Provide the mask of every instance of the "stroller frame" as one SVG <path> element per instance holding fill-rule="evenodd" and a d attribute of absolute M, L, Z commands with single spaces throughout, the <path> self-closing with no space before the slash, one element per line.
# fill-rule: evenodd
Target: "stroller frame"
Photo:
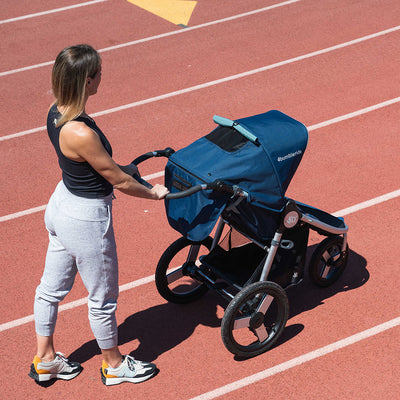
<path fill-rule="evenodd" d="M 270 246 L 261 243 L 242 232 L 240 233 L 268 253 L 265 259 L 259 279 L 259 281 L 266 281 L 270 272 L 277 252 L 280 247 L 290 249 L 293 247 L 293 242 L 289 240 L 282 240 L 284 230 L 294 228 L 300 221 L 308 225 L 313 229 L 327 235 L 342 235 L 343 239 L 341 249 L 341 253 L 346 252 L 347 242 L 347 226 L 343 223 L 343 227 L 334 227 L 322 221 L 310 214 L 301 214 L 297 207 L 297 203 L 293 200 L 289 199 L 282 216 L 283 224 L 276 231 L 271 241 Z M 229 222 L 220 217 L 220 219 L 214 237 L 210 252 L 213 251 L 221 239 L 224 228 Z M 223 293 L 232 299 L 234 296 L 228 292 Z M 329 266 L 324 272 L 325 276 L 329 273 Z M 321 210 L 317 211 L 323 215 Z M 208 278 L 203 275 L 206 280 Z"/>
<path fill-rule="evenodd" d="M 234 355 L 246 358 L 256 356 L 268 350 L 276 343 L 283 331 L 289 316 L 289 306 L 286 291 L 289 287 L 301 283 L 303 274 L 305 253 L 299 255 L 302 260 L 300 267 L 289 268 L 285 286 L 269 280 L 278 250 L 291 251 L 295 245 L 292 240 L 284 239 L 285 233 L 300 226 L 314 230 L 327 237 L 317 247 L 312 256 L 309 265 L 309 275 L 314 284 L 323 287 L 333 284 L 343 272 L 347 263 L 348 255 L 347 232 L 348 228 L 342 220 L 322 211 L 288 199 L 287 205 L 282 213 L 282 222 L 276 231 L 270 244 L 262 243 L 239 231 L 238 232 L 267 254 L 261 263 L 249 272 L 250 278 L 244 283 L 237 283 L 231 274 L 228 278 L 226 272 L 213 265 L 207 259 L 218 249 L 225 227 L 237 230 L 224 217 L 220 218 L 213 238 L 209 237 L 201 242 L 193 242 L 183 237 L 171 244 L 161 257 L 156 270 L 155 278 L 158 291 L 168 301 L 176 303 L 189 303 L 201 297 L 210 289 L 216 291 L 229 302 L 221 322 L 221 334 L 224 345 Z M 181 266 L 171 265 L 176 254 L 186 247 L 189 247 L 186 259 Z M 250 338 L 246 337 L 243 342 L 234 336 L 237 330 L 248 330 Z M 263 322 L 271 308 L 271 303 L 276 308 L 265 327 Z M 208 247 L 210 253 L 199 257 L 199 251 L 202 246 Z M 329 224 L 324 217 L 331 222 L 335 217 L 336 225 Z M 193 280 L 193 286 L 187 283 L 188 278 Z M 315 211 L 319 216 L 312 215 L 310 211 Z M 179 283 L 183 278 L 183 284 Z"/>
<path fill-rule="evenodd" d="M 289 303 L 285 291 L 291 286 L 299 284 L 302 280 L 307 243 L 300 252 L 300 266 L 290 266 L 284 277 L 285 285 L 279 284 L 270 278 L 278 250 L 289 251 L 297 245 L 291 240 L 285 239 L 285 233 L 298 228 L 311 229 L 326 237 L 317 247 L 312 256 L 308 267 L 310 279 L 318 286 L 326 287 L 334 283 L 342 274 L 347 264 L 348 254 L 347 234 L 348 228 L 342 219 L 301 203 L 289 199 L 281 216 L 281 222 L 270 243 L 262 243 L 241 232 L 221 215 L 213 238 L 209 237 L 200 242 L 194 242 L 182 237 L 170 245 L 161 257 L 156 270 L 155 279 L 157 288 L 162 297 L 171 302 L 178 303 L 189 303 L 201 297 L 210 289 L 216 291 L 229 302 L 221 322 L 221 334 L 224 345 L 234 355 L 246 358 L 256 356 L 268 350 L 276 343 L 283 331 L 289 316 Z M 252 276 L 244 278 L 245 283 L 236 281 L 223 270 L 209 262 L 208 258 L 219 251 L 219 244 L 226 226 L 237 231 L 266 254 L 261 263 L 248 273 Z M 183 263 L 176 266 L 173 261 L 175 256 L 188 246 L 188 253 Z M 249 337 L 241 338 L 236 338 L 236 331 L 249 331 Z M 208 247 L 209 253 L 199 257 L 200 247 Z M 271 316 L 267 316 L 271 308 L 275 307 Z M 187 279 L 192 280 L 193 285 L 187 283 Z M 264 324 L 265 319 L 269 320 Z"/>
<path fill-rule="evenodd" d="M 278 112 L 269 112 L 235 122 L 218 117 L 213 119 L 221 126 L 235 129 L 256 147 L 259 155 L 270 142 L 275 158 L 268 154 L 263 167 L 274 171 L 275 177 L 269 177 L 273 190 L 263 192 L 263 181 L 257 178 L 250 181 L 256 182 L 259 197 L 248 190 L 248 182 L 235 184 L 234 167 L 226 169 L 231 175 L 230 182 L 219 179 L 209 182 L 205 176 L 215 176 L 225 171 L 212 164 L 212 156 L 206 151 L 217 147 L 205 140 L 198 141 L 203 164 L 210 168 L 208 174 L 193 174 L 184 163 L 177 163 L 181 158 L 174 156 L 175 152 L 169 148 L 144 154 L 133 161 L 135 165 L 149 158 L 163 156 L 169 159 L 166 169 L 166 184 L 172 192 L 166 196 L 167 215 L 171 226 L 183 235 L 165 250 L 158 263 L 155 274 L 155 281 L 159 294 L 168 301 L 176 303 L 188 303 L 200 298 L 210 289 L 218 291 L 228 302 L 221 324 L 221 334 L 224 345 L 234 355 L 247 358 L 259 355 L 274 346 L 281 335 L 289 317 L 289 305 L 286 289 L 302 281 L 310 229 L 327 238 L 319 243 L 312 255 L 308 266 L 309 278 L 314 284 L 323 287 L 333 284 L 343 273 L 348 261 L 347 227 L 343 219 L 283 196 L 284 192 L 299 163 L 308 139 L 306 128 L 301 124 Z M 228 226 L 231 232 L 236 231 L 247 240 L 247 244 L 224 250 L 221 245 L 224 232 Z M 274 124 L 279 125 L 279 134 L 289 142 L 293 130 L 295 147 L 284 144 L 283 156 L 276 157 L 280 145 L 263 136 L 266 129 L 277 135 Z M 186 219 L 180 217 L 180 213 L 185 211 L 184 203 L 173 204 L 172 217 L 169 212 L 172 200 L 194 197 L 189 204 L 201 205 L 201 212 Z M 251 157 L 252 146 L 243 147 L 242 140 L 228 132 L 226 137 L 239 147 L 238 153 Z M 260 226 L 246 225 L 240 226 L 246 216 L 252 220 L 271 211 L 272 216 L 260 222 Z M 192 149 L 189 145 L 182 154 L 199 170 L 199 161 L 190 158 Z M 209 235 L 218 220 L 214 236 Z M 141 184 L 150 185 L 138 177 Z M 203 230 L 202 224 L 208 224 Z"/>

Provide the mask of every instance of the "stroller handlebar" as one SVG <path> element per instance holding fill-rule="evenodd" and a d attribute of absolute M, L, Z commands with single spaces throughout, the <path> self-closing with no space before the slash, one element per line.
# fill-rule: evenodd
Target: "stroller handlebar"
<path fill-rule="evenodd" d="M 204 184 L 200 185 L 197 185 L 193 186 L 190 188 L 180 192 L 172 193 L 167 194 L 165 198 L 168 199 L 178 199 L 182 198 L 187 197 L 196 193 L 202 190 L 206 190 L 208 185 Z"/>
<path fill-rule="evenodd" d="M 247 129 L 241 125 L 237 122 L 217 115 L 214 115 L 213 120 L 215 123 L 220 125 L 221 126 L 230 127 L 234 129 L 245 137 L 252 142 L 258 146 L 260 145 L 258 138 L 252 133 Z"/>
<path fill-rule="evenodd" d="M 177 199 L 186 197 L 194 194 L 202 190 L 214 190 L 222 193 L 227 194 L 233 197 L 248 197 L 248 193 L 241 189 L 235 185 L 231 185 L 226 183 L 221 180 L 215 180 L 214 182 L 206 184 L 201 184 L 193 186 L 185 190 L 178 192 L 174 193 L 170 193 L 164 198 L 169 199 Z M 172 148 L 168 147 L 163 150 L 157 150 L 146 153 L 134 159 L 131 164 L 137 165 L 153 157 L 166 157 L 168 158 L 175 152 Z M 143 185 L 151 189 L 153 186 L 148 182 L 142 178 L 138 175 L 133 175 L 133 178 Z"/>
<path fill-rule="evenodd" d="M 163 150 L 157 150 L 149 152 L 146 153 L 140 156 L 139 156 L 132 161 L 131 164 L 137 165 L 153 157 L 164 157 L 168 158 L 176 151 L 169 147 L 168 147 Z M 141 184 L 145 186 L 150 189 L 153 187 L 151 184 L 139 176 L 139 175 L 136 174 L 132 176 L 136 180 Z"/>
<path fill-rule="evenodd" d="M 175 151 L 172 148 L 168 147 L 166 149 L 162 150 L 157 150 L 150 152 L 144 154 L 134 159 L 131 163 L 132 164 L 137 165 L 142 162 L 153 157 L 165 157 L 169 158 Z"/>
<path fill-rule="evenodd" d="M 235 185 L 230 185 L 226 183 L 221 180 L 215 180 L 214 182 L 207 184 L 201 184 L 193 186 L 188 189 L 179 192 L 173 193 L 169 193 L 166 197 L 166 199 L 177 199 L 186 197 L 198 192 L 202 190 L 213 190 L 229 195 L 233 197 L 248 197 L 248 193 L 244 191 Z"/>

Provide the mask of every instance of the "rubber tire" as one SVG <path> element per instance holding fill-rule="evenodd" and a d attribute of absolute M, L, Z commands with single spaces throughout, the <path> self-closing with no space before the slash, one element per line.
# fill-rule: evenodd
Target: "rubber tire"
<path fill-rule="evenodd" d="M 166 274 L 172 260 L 177 254 L 189 246 L 193 245 L 194 243 L 183 237 L 181 237 L 169 246 L 162 255 L 158 263 L 155 274 L 155 281 L 158 292 L 167 301 L 180 304 L 188 303 L 198 299 L 204 295 L 208 291 L 208 287 L 204 284 L 200 284 L 196 288 L 185 293 L 176 293 L 170 289 L 167 280 L 167 276 Z M 212 243 L 212 238 L 208 237 L 200 243 L 209 250 L 210 250 Z"/>
<path fill-rule="evenodd" d="M 228 351 L 237 356 L 248 358 L 256 356 L 263 353 L 271 348 L 276 342 L 282 333 L 286 325 L 289 315 L 289 303 L 286 293 L 283 288 L 274 282 L 267 281 L 263 282 L 255 282 L 243 288 L 231 301 L 225 311 L 221 324 L 221 334 L 223 342 Z M 239 309 L 250 299 L 261 293 L 264 293 L 273 296 L 277 306 L 277 319 L 272 331 L 267 338 L 261 342 L 258 340 L 248 345 L 244 345 L 237 342 L 233 334 L 233 330 L 235 319 L 238 315 Z M 250 336 L 251 328 L 248 328 Z"/>
<path fill-rule="evenodd" d="M 345 252 L 341 252 L 341 256 L 332 267 L 333 269 L 326 278 L 322 278 L 322 270 L 321 266 L 326 265 L 326 262 L 324 258 L 324 253 L 331 251 L 336 248 L 342 249 L 343 237 L 339 236 L 330 236 L 325 239 L 318 245 L 311 258 L 308 269 L 309 271 L 310 280 L 316 285 L 322 287 L 327 287 L 331 285 L 339 279 L 347 265 L 349 249 L 347 244 Z"/>

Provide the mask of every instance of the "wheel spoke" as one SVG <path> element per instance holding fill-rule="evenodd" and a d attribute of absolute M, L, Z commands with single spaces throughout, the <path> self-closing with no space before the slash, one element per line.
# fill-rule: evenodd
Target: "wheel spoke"
<path fill-rule="evenodd" d="M 343 245 L 344 238 L 339 235 L 335 236 L 329 236 L 326 238 L 318 245 L 311 258 L 308 269 L 310 278 L 315 285 L 322 287 L 326 287 L 331 285 L 336 282 L 343 272 L 346 266 L 348 258 L 348 244 Z"/>
<path fill-rule="evenodd" d="M 328 260 L 329 260 L 331 256 L 329 252 L 328 251 L 327 249 L 322 255 L 322 258 L 326 261 L 324 262 L 328 262 Z"/>
<path fill-rule="evenodd" d="M 322 259 L 321 259 L 323 266 L 321 273 L 321 277 L 322 279 L 326 279 L 329 273 L 331 268 L 328 264 L 328 262 L 331 258 L 331 255 L 327 249 L 322 255 Z M 323 260 L 325 261 L 322 261 Z"/>
<path fill-rule="evenodd" d="M 321 278 L 326 279 L 331 269 L 331 267 L 325 264 L 324 265 L 324 266 L 322 270 Z"/>
<path fill-rule="evenodd" d="M 259 328 L 255 329 L 255 333 L 258 338 L 260 342 L 262 342 L 268 338 L 269 336 L 268 332 L 265 326 L 263 325 L 262 324 Z"/>
<path fill-rule="evenodd" d="M 238 329 L 247 328 L 250 326 L 250 317 L 245 317 L 241 318 L 235 319 L 233 328 L 234 330 Z"/>
<path fill-rule="evenodd" d="M 260 303 L 258 307 L 257 312 L 260 312 L 265 315 L 267 311 L 273 300 L 273 296 L 269 295 L 264 295 L 264 297 Z"/>
<path fill-rule="evenodd" d="M 178 280 L 183 277 L 183 269 L 182 267 L 178 267 L 178 268 L 167 274 L 166 276 L 168 284 L 170 284 Z"/>

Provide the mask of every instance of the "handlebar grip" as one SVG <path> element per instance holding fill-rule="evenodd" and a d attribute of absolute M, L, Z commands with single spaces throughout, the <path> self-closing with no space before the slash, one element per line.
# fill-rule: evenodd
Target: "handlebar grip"
<path fill-rule="evenodd" d="M 247 129 L 242 126 L 237 122 L 217 115 L 214 115 L 213 120 L 215 123 L 221 125 L 219 126 L 231 127 L 233 128 L 241 134 L 250 141 L 258 146 L 260 144 L 257 137 Z"/>
<path fill-rule="evenodd" d="M 217 115 L 214 115 L 213 117 L 213 121 L 217 124 L 221 125 L 222 126 L 229 127 L 233 127 L 234 123 L 234 121 Z"/>
<path fill-rule="evenodd" d="M 207 185 L 200 185 L 202 184 L 193 186 L 190 188 L 180 192 L 172 193 L 167 194 L 165 198 L 168 199 L 178 199 L 182 198 L 187 197 L 202 190 L 206 189 Z"/>
<path fill-rule="evenodd" d="M 196 193 L 202 190 L 215 190 L 222 193 L 232 196 L 236 196 L 247 197 L 248 193 L 242 190 L 235 185 L 233 186 L 224 182 L 220 180 L 217 180 L 212 183 L 208 184 L 202 184 L 196 185 L 188 189 L 178 192 L 174 193 L 170 193 L 164 198 L 169 199 L 178 199 L 186 197 Z"/>

